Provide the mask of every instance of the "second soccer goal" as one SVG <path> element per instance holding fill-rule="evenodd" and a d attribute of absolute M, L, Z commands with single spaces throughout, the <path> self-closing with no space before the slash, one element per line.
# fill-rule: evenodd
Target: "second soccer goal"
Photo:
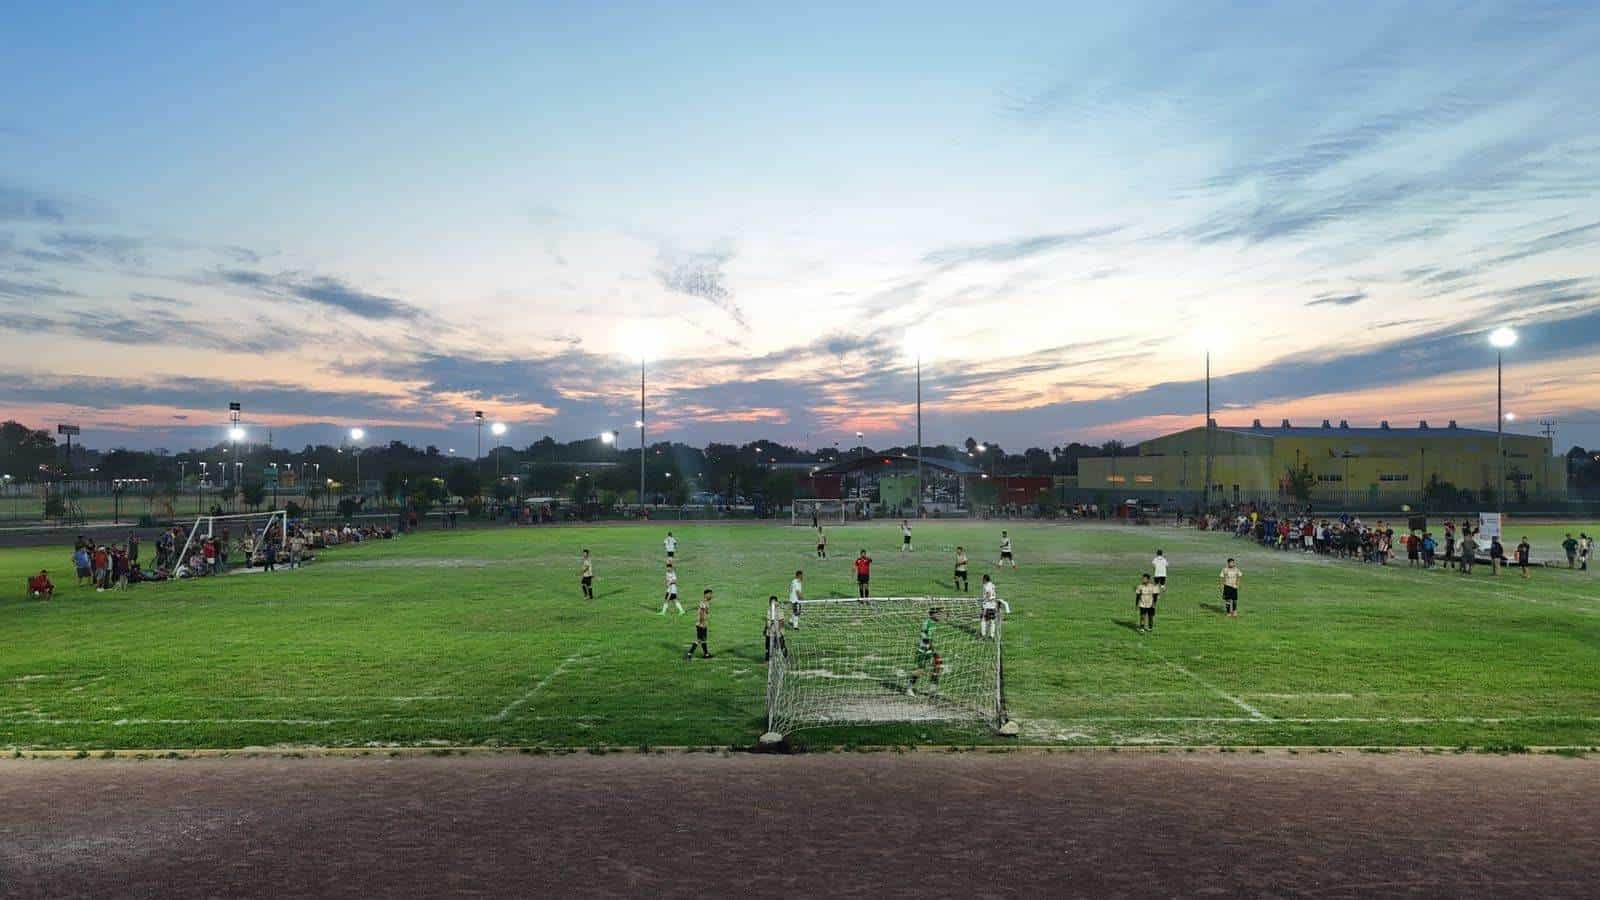
<path fill-rule="evenodd" d="M 987 609 L 981 599 L 970 597 L 876 597 L 863 599 L 822 599 L 772 604 L 768 611 L 768 729 L 761 742 L 774 744 L 796 729 L 834 725 L 948 721 L 981 723 L 1001 734 L 1017 733 L 1005 710 L 1003 651 L 1004 600 Z"/>

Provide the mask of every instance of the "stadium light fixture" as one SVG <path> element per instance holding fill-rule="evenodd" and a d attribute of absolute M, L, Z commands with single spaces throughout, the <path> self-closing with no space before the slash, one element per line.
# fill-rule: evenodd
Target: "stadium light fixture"
<path fill-rule="evenodd" d="M 617 437 L 615 432 L 611 431 L 606 431 L 601 433 L 599 437 L 603 444 L 610 445 L 614 445 Z"/>
<path fill-rule="evenodd" d="M 503 436 L 507 431 L 507 426 L 502 422 L 497 421 L 492 424 L 490 428 L 491 432 L 494 436 Z"/>
<path fill-rule="evenodd" d="M 244 440 L 246 436 L 246 432 L 244 428 L 239 426 L 234 426 L 229 429 L 228 435 L 230 440 L 236 442 Z"/>
<path fill-rule="evenodd" d="M 1509 327 L 1502 326 L 1493 330 L 1488 336 L 1489 344 L 1497 350 L 1497 415 L 1496 420 L 1497 444 L 1498 480 L 1495 490 L 1495 495 L 1498 513 L 1503 514 L 1505 486 L 1505 453 L 1503 443 L 1504 424 L 1515 417 L 1505 412 L 1503 405 L 1503 362 L 1505 350 L 1515 345 L 1518 336 L 1515 330 Z"/>
<path fill-rule="evenodd" d="M 1211 356 L 1213 352 L 1227 349 L 1233 341 L 1233 333 L 1220 324 L 1204 323 L 1191 330 L 1189 337 L 1190 345 L 1204 354 L 1205 432 L 1205 481 L 1202 492 L 1202 513 L 1209 513 L 1209 496 L 1213 474 L 1213 434 L 1211 388 Z"/>
<path fill-rule="evenodd" d="M 365 432 L 363 428 L 356 427 L 349 430 L 349 436 L 352 441 L 359 441 L 365 438 Z"/>
<path fill-rule="evenodd" d="M 639 428 L 640 446 L 640 473 L 639 502 L 642 511 L 645 502 L 646 442 L 645 414 L 646 410 L 645 374 L 646 363 L 661 356 L 664 344 L 660 332 L 636 321 L 622 323 L 617 330 L 617 345 L 622 353 L 639 364 L 639 416 L 635 427 Z"/>
<path fill-rule="evenodd" d="M 1516 419 L 1516 413 L 1507 411 L 1509 412 L 1505 412 L 1503 417 L 1505 422 L 1514 422 Z"/>

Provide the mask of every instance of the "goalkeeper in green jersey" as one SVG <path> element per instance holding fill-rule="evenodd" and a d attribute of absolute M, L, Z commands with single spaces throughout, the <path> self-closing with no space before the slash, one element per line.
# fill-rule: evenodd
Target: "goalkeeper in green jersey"
<path fill-rule="evenodd" d="M 920 677 L 927 673 L 933 686 L 931 693 L 937 694 L 942 665 L 942 659 L 934 648 L 933 635 L 940 613 L 939 608 L 930 608 L 922 625 L 914 658 L 914 665 L 906 690 L 907 696 L 916 696 L 915 687 Z"/>

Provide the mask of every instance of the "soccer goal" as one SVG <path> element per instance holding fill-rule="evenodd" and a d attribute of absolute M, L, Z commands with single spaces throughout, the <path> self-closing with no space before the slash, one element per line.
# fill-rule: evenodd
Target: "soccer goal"
<path fill-rule="evenodd" d="M 242 560 L 248 565 L 253 554 L 269 536 L 281 547 L 288 533 L 287 514 L 282 510 L 255 513 L 198 517 L 190 529 L 182 549 L 176 558 L 177 565 L 187 567 L 192 554 L 199 552 L 202 542 L 208 539 L 216 539 L 225 542 L 224 550 L 230 561 Z"/>
<path fill-rule="evenodd" d="M 984 628 L 982 600 L 972 597 L 876 597 L 865 599 L 822 599 L 771 605 L 768 611 L 768 732 L 761 737 L 764 744 L 780 743 L 787 734 L 806 727 L 904 722 L 978 721 L 1006 736 L 1017 733 L 1005 710 L 1002 634 L 1006 604 L 1001 600 L 988 628 Z"/>
<path fill-rule="evenodd" d="M 846 502 L 836 499 L 796 499 L 791 508 L 791 525 L 811 527 L 814 515 L 817 523 L 829 525 L 844 524 L 846 520 Z"/>

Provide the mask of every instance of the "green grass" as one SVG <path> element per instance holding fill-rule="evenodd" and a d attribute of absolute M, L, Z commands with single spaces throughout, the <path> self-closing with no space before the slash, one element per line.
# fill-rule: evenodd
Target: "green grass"
<path fill-rule="evenodd" d="M 948 593 L 951 549 L 959 541 L 974 553 L 973 579 L 992 569 L 998 524 L 921 524 L 916 554 L 899 554 L 894 524 L 833 528 L 833 560 L 814 560 L 807 530 L 773 525 L 676 525 L 685 599 L 708 585 L 718 590 L 711 631 L 715 660 L 682 661 L 693 618 L 658 617 L 663 525 L 457 531 L 338 549 L 307 569 L 138 587 L 124 594 L 74 588 L 63 549 L 1 551 L 0 747 L 170 748 L 290 745 L 490 744 L 584 746 L 749 745 L 762 730 L 765 674 L 760 634 L 766 599 L 803 566 L 811 596 L 854 594 L 850 557 L 863 545 L 876 557 L 874 588 L 879 594 Z M 1266 552 L 1222 535 L 1154 528 L 1010 525 L 1022 567 L 996 576 L 1014 610 L 1006 631 L 1007 697 L 1027 743 L 1091 744 L 1600 746 L 1600 572 L 1538 571 L 1530 581 L 1369 566 Z M 989 742 L 981 731 L 908 725 L 798 732 L 798 742 L 814 746 Z M 1172 558 L 1172 582 L 1154 636 L 1132 632 L 1131 588 L 1158 545 Z M 1240 620 L 1219 616 L 1216 573 L 1227 555 L 1237 555 L 1246 574 Z M 53 603 L 20 600 L 23 578 L 43 565 L 54 572 L 63 595 Z M 586 603 L 577 593 L 577 557 L 584 546 L 596 554 L 598 600 Z"/>

